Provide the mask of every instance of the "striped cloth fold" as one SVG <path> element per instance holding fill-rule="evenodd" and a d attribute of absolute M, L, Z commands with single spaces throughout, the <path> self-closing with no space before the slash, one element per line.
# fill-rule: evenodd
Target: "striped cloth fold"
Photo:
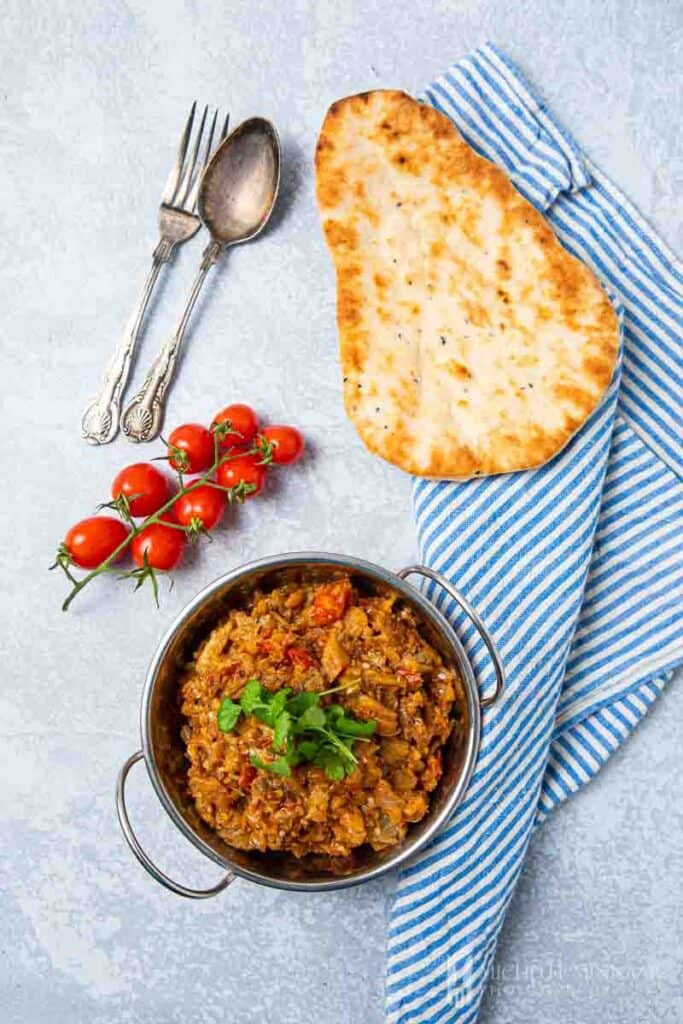
<path fill-rule="evenodd" d="M 627 201 L 562 130 L 508 58 L 489 44 L 457 63 L 431 85 L 423 98 L 449 116 L 474 148 L 504 168 L 520 190 L 546 216 L 567 249 L 589 264 L 607 287 L 621 313 L 623 354 L 606 398 L 567 449 L 541 470 L 459 483 L 415 481 L 414 510 L 422 559 L 452 580 L 481 613 L 498 645 L 508 675 L 504 699 L 485 712 L 479 758 L 467 796 L 449 827 L 401 874 L 390 913 L 386 994 L 389 1024 L 468 1022 L 476 1018 L 497 938 L 534 827 L 559 803 L 586 783 L 635 728 L 683 660 L 683 267 Z M 477 633 L 446 594 L 431 583 L 426 590 L 462 636 L 483 692 L 493 685 L 493 668 Z"/>

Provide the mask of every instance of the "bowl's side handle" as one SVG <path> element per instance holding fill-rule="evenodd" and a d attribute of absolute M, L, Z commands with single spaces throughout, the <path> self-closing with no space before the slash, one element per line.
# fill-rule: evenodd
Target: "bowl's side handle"
<path fill-rule="evenodd" d="M 480 698 L 480 707 L 486 708 L 494 704 L 500 698 L 505 686 L 505 675 L 501 659 L 494 642 L 481 618 L 467 600 L 446 577 L 426 566 L 414 565 L 400 570 L 397 574 L 399 578 L 404 579 L 413 574 L 421 575 L 434 581 L 447 591 L 474 624 L 489 652 L 494 666 L 496 677 L 496 686 L 494 692 L 489 696 Z"/>
<path fill-rule="evenodd" d="M 136 763 L 144 758 L 143 752 L 139 750 L 128 758 L 120 770 L 117 781 L 116 794 L 116 804 L 119 823 L 129 847 L 139 862 L 155 880 L 168 889 L 178 895 L 193 899 L 203 899 L 211 897 L 222 891 L 234 880 L 235 876 L 232 872 L 228 872 L 214 887 L 204 890 L 197 890 L 188 888 L 174 881 L 159 869 L 141 846 L 131 826 L 125 802 L 125 784 L 129 771 Z"/>

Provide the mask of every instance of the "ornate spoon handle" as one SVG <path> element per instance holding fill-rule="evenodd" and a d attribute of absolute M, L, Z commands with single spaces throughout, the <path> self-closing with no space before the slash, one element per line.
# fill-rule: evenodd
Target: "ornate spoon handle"
<path fill-rule="evenodd" d="M 172 378 L 177 358 L 191 314 L 209 270 L 219 257 L 222 247 L 219 243 L 211 242 L 205 250 L 187 302 L 175 329 L 155 359 L 140 389 L 125 408 L 121 421 L 122 429 L 128 440 L 136 443 L 149 441 L 158 435 L 163 421 L 165 397 Z"/>
<path fill-rule="evenodd" d="M 85 409 L 81 422 L 82 437 L 90 444 L 97 445 L 109 443 L 118 433 L 121 396 L 129 374 L 133 354 L 143 319 L 162 266 L 169 260 L 174 244 L 162 238 L 154 251 L 152 265 L 127 326 L 122 340 L 114 352 L 106 369 L 99 394 Z"/>

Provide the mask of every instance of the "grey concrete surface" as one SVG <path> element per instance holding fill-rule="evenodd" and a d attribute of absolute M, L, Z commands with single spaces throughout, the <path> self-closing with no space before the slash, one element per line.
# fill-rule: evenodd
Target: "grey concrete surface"
<path fill-rule="evenodd" d="M 311 155 L 326 104 L 347 92 L 383 85 L 417 91 L 449 62 L 490 38 L 517 60 L 592 157 L 619 182 L 674 247 L 683 251 L 683 136 L 680 131 L 682 7 L 677 1 L 440 0 L 425 3 L 330 0 L 186 0 L 6 0 L 0 22 L 2 98 L 0 117 L 3 463 L 4 467 L 0 748 L 0 1017 L 9 1024 L 215 1024 L 380 1024 L 386 908 L 393 881 L 353 891 L 306 898 L 240 883 L 205 905 L 188 904 L 159 889 L 134 862 L 119 835 L 112 801 L 118 765 L 138 744 L 138 703 L 145 666 L 164 627 L 192 594 L 226 567 L 266 553 L 308 547 L 351 552 L 396 567 L 414 557 L 408 479 L 364 453 L 341 408 L 334 335 L 332 277 L 313 202 Z M 311 441 L 308 461 L 282 476 L 267 497 L 231 517 L 211 548 L 196 553 L 157 612 L 148 597 L 111 580 L 91 589 L 66 617 L 58 610 L 64 586 L 46 567 L 65 528 L 103 498 L 116 467 L 144 455 L 120 440 L 106 449 L 90 450 L 79 439 L 78 420 L 140 285 L 154 238 L 155 207 L 185 111 L 193 98 L 229 105 L 235 119 L 262 112 L 279 124 L 285 145 L 284 187 L 276 224 L 259 243 L 228 255 L 204 296 L 170 403 L 169 420 L 204 419 L 229 399 L 251 400 L 272 421 L 298 421 Z M 674 686 L 635 736 L 586 791 L 556 813 L 536 837 L 503 933 L 494 979 L 481 1019 L 486 1024 L 563 1021 L 567 1024 L 632 1024 L 683 1021 L 683 825 L 680 763 L 683 687 Z M 139 769 L 131 781 L 132 814 L 142 838 L 165 868 L 190 884 L 208 884 L 218 872 L 174 835 Z M 141 347 L 136 380 L 168 330 L 201 252 L 198 238 L 173 263 Z"/>

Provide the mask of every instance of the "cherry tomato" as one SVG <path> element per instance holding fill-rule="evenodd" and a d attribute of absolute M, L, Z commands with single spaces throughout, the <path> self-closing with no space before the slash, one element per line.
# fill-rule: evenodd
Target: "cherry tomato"
<path fill-rule="evenodd" d="M 154 513 L 170 498 L 172 490 L 171 484 L 166 475 L 154 466 L 148 463 L 137 463 L 126 467 L 117 474 L 112 484 L 111 491 L 112 498 L 116 499 L 123 493 L 129 500 L 130 513 L 136 517 L 146 517 Z"/>
<path fill-rule="evenodd" d="M 351 596 L 351 589 L 348 580 L 340 580 L 325 585 L 320 588 L 314 598 L 311 607 L 312 619 L 316 625 L 328 625 L 342 618 L 348 606 Z"/>
<path fill-rule="evenodd" d="M 255 497 L 264 487 L 266 476 L 266 467 L 260 464 L 258 456 L 250 455 L 243 455 L 222 463 L 217 469 L 217 482 L 223 487 L 231 488 L 243 483 L 255 487 L 245 496 L 249 498 Z"/>
<path fill-rule="evenodd" d="M 134 562 L 140 567 L 145 566 L 145 555 L 148 566 L 163 571 L 168 571 L 176 567 L 181 560 L 186 543 L 186 537 L 182 531 L 166 525 L 161 521 L 144 528 L 133 540 L 131 546 Z"/>
<path fill-rule="evenodd" d="M 272 452 L 272 460 L 274 464 L 285 465 L 298 461 L 304 453 L 305 444 L 303 436 L 297 429 L 291 426 L 274 425 L 265 427 L 261 433 L 264 438 L 274 446 Z"/>
<path fill-rule="evenodd" d="M 256 414 L 252 408 L 246 404 L 236 403 L 228 406 L 215 415 L 213 425 L 229 422 L 234 433 L 227 434 L 222 443 L 223 447 L 238 446 L 248 447 L 258 432 L 259 422 Z"/>
<path fill-rule="evenodd" d="M 309 669 L 314 663 L 314 659 L 310 653 L 304 648 L 293 645 L 285 649 L 285 656 L 292 665 L 300 667 L 304 669 Z"/>
<path fill-rule="evenodd" d="M 169 462 L 177 471 L 193 474 L 201 473 L 207 470 L 214 462 L 214 441 L 212 433 L 201 424 L 189 423 L 180 426 L 173 430 L 168 439 L 169 455 Z M 182 456 L 174 455 L 173 449 L 177 449 L 185 454 Z"/>
<path fill-rule="evenodd" d="M 205 530 L 212 530 L 220 521 L 226 508 L 227 500 L 225 493 L 209 485 L 202 485 L 191 490 L 180 497 L 173 507 L 176 521 L 184 526 L 188 526 L 195 520 L 200 520 Z"/>
<path fill-rule="evenodd" d="M 65 537 L 64 544 L 75 564 L 80 567 L 89 569 L 96 568 L 112 554 L 128 535 L 130 529 L 120 520 L 110 516 L 95 516 L 84 519 L 70 528 Z"/>

